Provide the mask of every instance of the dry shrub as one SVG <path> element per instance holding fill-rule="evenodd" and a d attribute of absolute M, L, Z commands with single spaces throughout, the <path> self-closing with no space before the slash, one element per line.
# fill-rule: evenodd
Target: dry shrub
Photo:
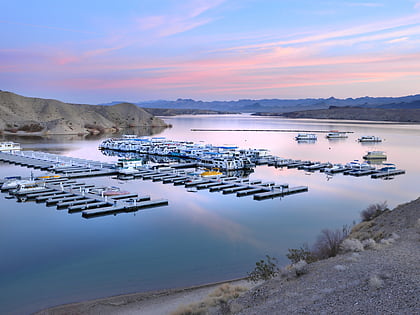
<path fill-rule="evenodd" d="M 313 247 L 313 254 L 316 258 L 321 259 L 326 259 L 330 257 L 335 257 L 338 253 L 340 249 L 340 246 L 343 241 L 349 234 L 350 230 L 348 226 L 344 226 L 340 231 L 340 229 L 332 230 L 326 229 L 322 230 L 320 235 L 318 236 L 316 241 Z"/>
<path fill-rule="evenodd" d="M 370 205 L 365 209 L 361 211 L 361 217 L 362 221 L 369 221 L 375 218 L 383 213 L 388 210 L 387 202 L 385 200 L 385 202 L 373 204 Z"/>
<path fill-rule="evenodd" d="M 267 261 L 263 260 L 256 262 L 256 266 L 252 272 L 248 273 L 247 281 L 257 282 L 261 280 L 268 280 L 274 277 L 278 274 L 279 270 L 277 266 L 277 260 L 275 257 L 271 257 L 267 254 L 266 257 Z"/>
<path fill-rule="evenodd" d="M 297 263 L 302 260 L 308 262 L 306 263 L 311 263 L 316 261 L 317 259 L 309 249 L 308 245 L 304 244 L 304 245 L 297 249 L 288 249 L 288 254 L 286 255 L 289 260 L 293 263 Z"/>

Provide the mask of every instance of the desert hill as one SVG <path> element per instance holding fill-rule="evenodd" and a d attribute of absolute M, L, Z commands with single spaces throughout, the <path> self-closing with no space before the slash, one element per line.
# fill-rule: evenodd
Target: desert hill
<path fill-rule="evenodd" d="M 359 120 L 376 121 L 414 122 L 416 123 L 420 122 L 420 109 L 416 108 L 377 108 L 355 107 L 345 107 L 331 106 L 327 109 L 320 109 L 297 111 L 282 113 L 257 113 L 254 115 L 267 116 L 271 115 L 292 118 L 302 118 L 325 119 Z"/>
<path fill-rule="evenodd" d="M 165 122 L 133 104 L 129 103 L 123 103 L 110 106 L 78 104 L 71 104 L 58 101 L 59 100 L 26 97 L 9 92 L 0 91 L 0 130 L 5 133 L 40 132 L 46 132 L 50 134 L 80 134 L 106 132 L 110 132 L 129 127 L 166 127 Z"/>

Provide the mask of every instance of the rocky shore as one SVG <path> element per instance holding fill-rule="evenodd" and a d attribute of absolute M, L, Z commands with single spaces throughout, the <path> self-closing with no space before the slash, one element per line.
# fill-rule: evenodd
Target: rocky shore
<path fill-rule="evenodd" d="M 420 198 L 383 213 L 370 221 L 364 222 L 354 227 L 349 237 L 355 246 L 347 246 L 346 251 L 337 256 L 306 265 L 304 274 L 298 276 L 286 271 L 281 273 L 276 277 L 262 283 L 251 283 L 243 280 L 184 289 L 178 289 L 156 292 L 132 294 L 60 306 L 44 310 L 36 314 L 167 314 L 179 315 L 194 314 L 327 314 L 420 314 Z"/>

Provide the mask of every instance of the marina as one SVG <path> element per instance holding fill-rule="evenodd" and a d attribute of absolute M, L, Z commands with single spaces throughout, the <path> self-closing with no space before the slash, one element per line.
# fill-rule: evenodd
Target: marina
<path fill-rule="evenodd" d="M 35 177 L 60 175 L 55 179 L 57 194 L 40 196 L 25 202 L 16 202 L 16 197 L 7 193 L 0 194 L 4 259 L 0 264 L 3 271 L 3 284 L 0 289 L 4 298 L 3 312 L 9 314 L 25 302 L 28 307 L 19 313 L 32 313 L 46 306 L 129 292 L 153 290 L 168 287 L 176 287 L 240 277 L 250 271 L 258 260 L 266 254 L 277 257 L 281 266 L 288 263 L 286 256 L 288 248 L 297 248 L 304 243 L 311 244 L 323 228 L 335 229 L 358 220 L 360 211 L 373 202 L 387 201 L 390 208 L 418 196 L 415 184 L 419 174 L 414 156 L 418 155 L 418 127 L 408 126 L 353 124 L 280 120 L 272 118 L 261 118 L 257 120 L 239 115 L 212 117 L 208 116 L 174 117 L 167 119 L 175 127 L 158 134 L 168 139 L 187 139 L 200 144 L 211 143 L 222 146 L 237 146 L 241 148 L 266 148 L 266 154 L 249 170 L 220 171 L 224 177 L 202 186 L 185 187 L 185 183 L 204 171 L 195 160 L 132 152 L 95 150 L 106 139 L 98 137 L 84 141 L 62 136 L 44 140 L 26 139 L 21 142 L 22 152 L 34 151 L 36 156 L 45 156 L 49 165 L 58 163 L 54 168 L 66 168 L 72 166 L 71 157 L 82 159 L 80 167 L 86 167 L 95 161 L 110 165 L 114 175 L 66 179 L 77 183 L 94 184 L 95 188 L 116 186 L 139 197 L 148 196 L 154 201 L 168 199 L 168 205 L 143 210 L 87 217 L 90 211 L 95 213 L 113 206 L 110 195 L 107 199 L 112 205 L 100 208 L 84 209 L 68 214 L 70 206 L 56 211 L 59 200 L 83 195 L 76 186 L 71 194 L 69 185 L 62 194 L 59 184 L 66 176 L 61 173 L 1 162 L 1 178 L 12 177 L 29 178 L 32 170 Z M 355 176 L 319 171 L 330 165 L 341 164 L 343 168 L 350 160 L 358 159 L 361 165 L 363 155 L 374 150 L 387 152 L 387 161 L 395 163 L 396 169 L 406 170 L 405 175 L 392 175 L 385 170 L 386 164 L 378 161 L 372 164 L 384 177 L 371 180 L 371 175 Z M 319 133 L 316 144 L 297 143 L 293 133 L 269 132 L 189 132 L 194 127 L 212 128 L 265 129 L 335 130 L 352 131 L 347 139 L 332 142 Z M 139 174 L 155 174 L 158 170 L 162 175 L 146 180 L 140 176 L 120 173 L 115 165 L 120 158 L 140 158 L 146 163 L 142 168 L 135 167 Z M 274 189 L 241 197 L 235 195 L 242 189 L 237 184 L 250 187 L 256 181 L 262 183 L 275 182 Z M 281 186 L 289 183 L 289 188 L 308 187 L 308 192 L 271 198 L 271 194 L 282 194 Z M 387 140 L 373 145 L 356 142 L 358 137 L 370 134 Z M 293 168 L 286 167 L 292 161 L 298 163 L 310 160 L 314 164 Z M 222 193 L 226 188 L 239 188 L 238 192 Z M 73 207 L 83 205 L 79 200 L 74 199 Z M 135 203 L 128 198 L 124 202 L 127 206 Z M 57 201 L 50 206 L 46 206 L 46 200 Z M 22 278 L 20 270 L 24 270 L 28 277 Z M 106 202 L 100 195 L 96 195 L 99 201 Z M 21 290 L 35 287 L 41 290 Z M 169 167 L 174 170 L 163 171 Z"/>

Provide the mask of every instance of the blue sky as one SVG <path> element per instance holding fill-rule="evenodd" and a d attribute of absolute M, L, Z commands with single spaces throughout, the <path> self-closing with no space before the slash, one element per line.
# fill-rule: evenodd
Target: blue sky
<path fill-rule="evenodd" d="M 199 100 L 233 100 L 247 98 L 281 98 L 387 96 L 398 96 L 420 93 L 420 0 L 378 1 L 238 0 L 227 0 L 59 1 L 1 1 L 0 24 L 0 89 L 28 96 L 55 98 L 63 101 L 82 103 L 98 103 L 116 100 L 134 101 L 161 99 L 191 98 Z"/>

